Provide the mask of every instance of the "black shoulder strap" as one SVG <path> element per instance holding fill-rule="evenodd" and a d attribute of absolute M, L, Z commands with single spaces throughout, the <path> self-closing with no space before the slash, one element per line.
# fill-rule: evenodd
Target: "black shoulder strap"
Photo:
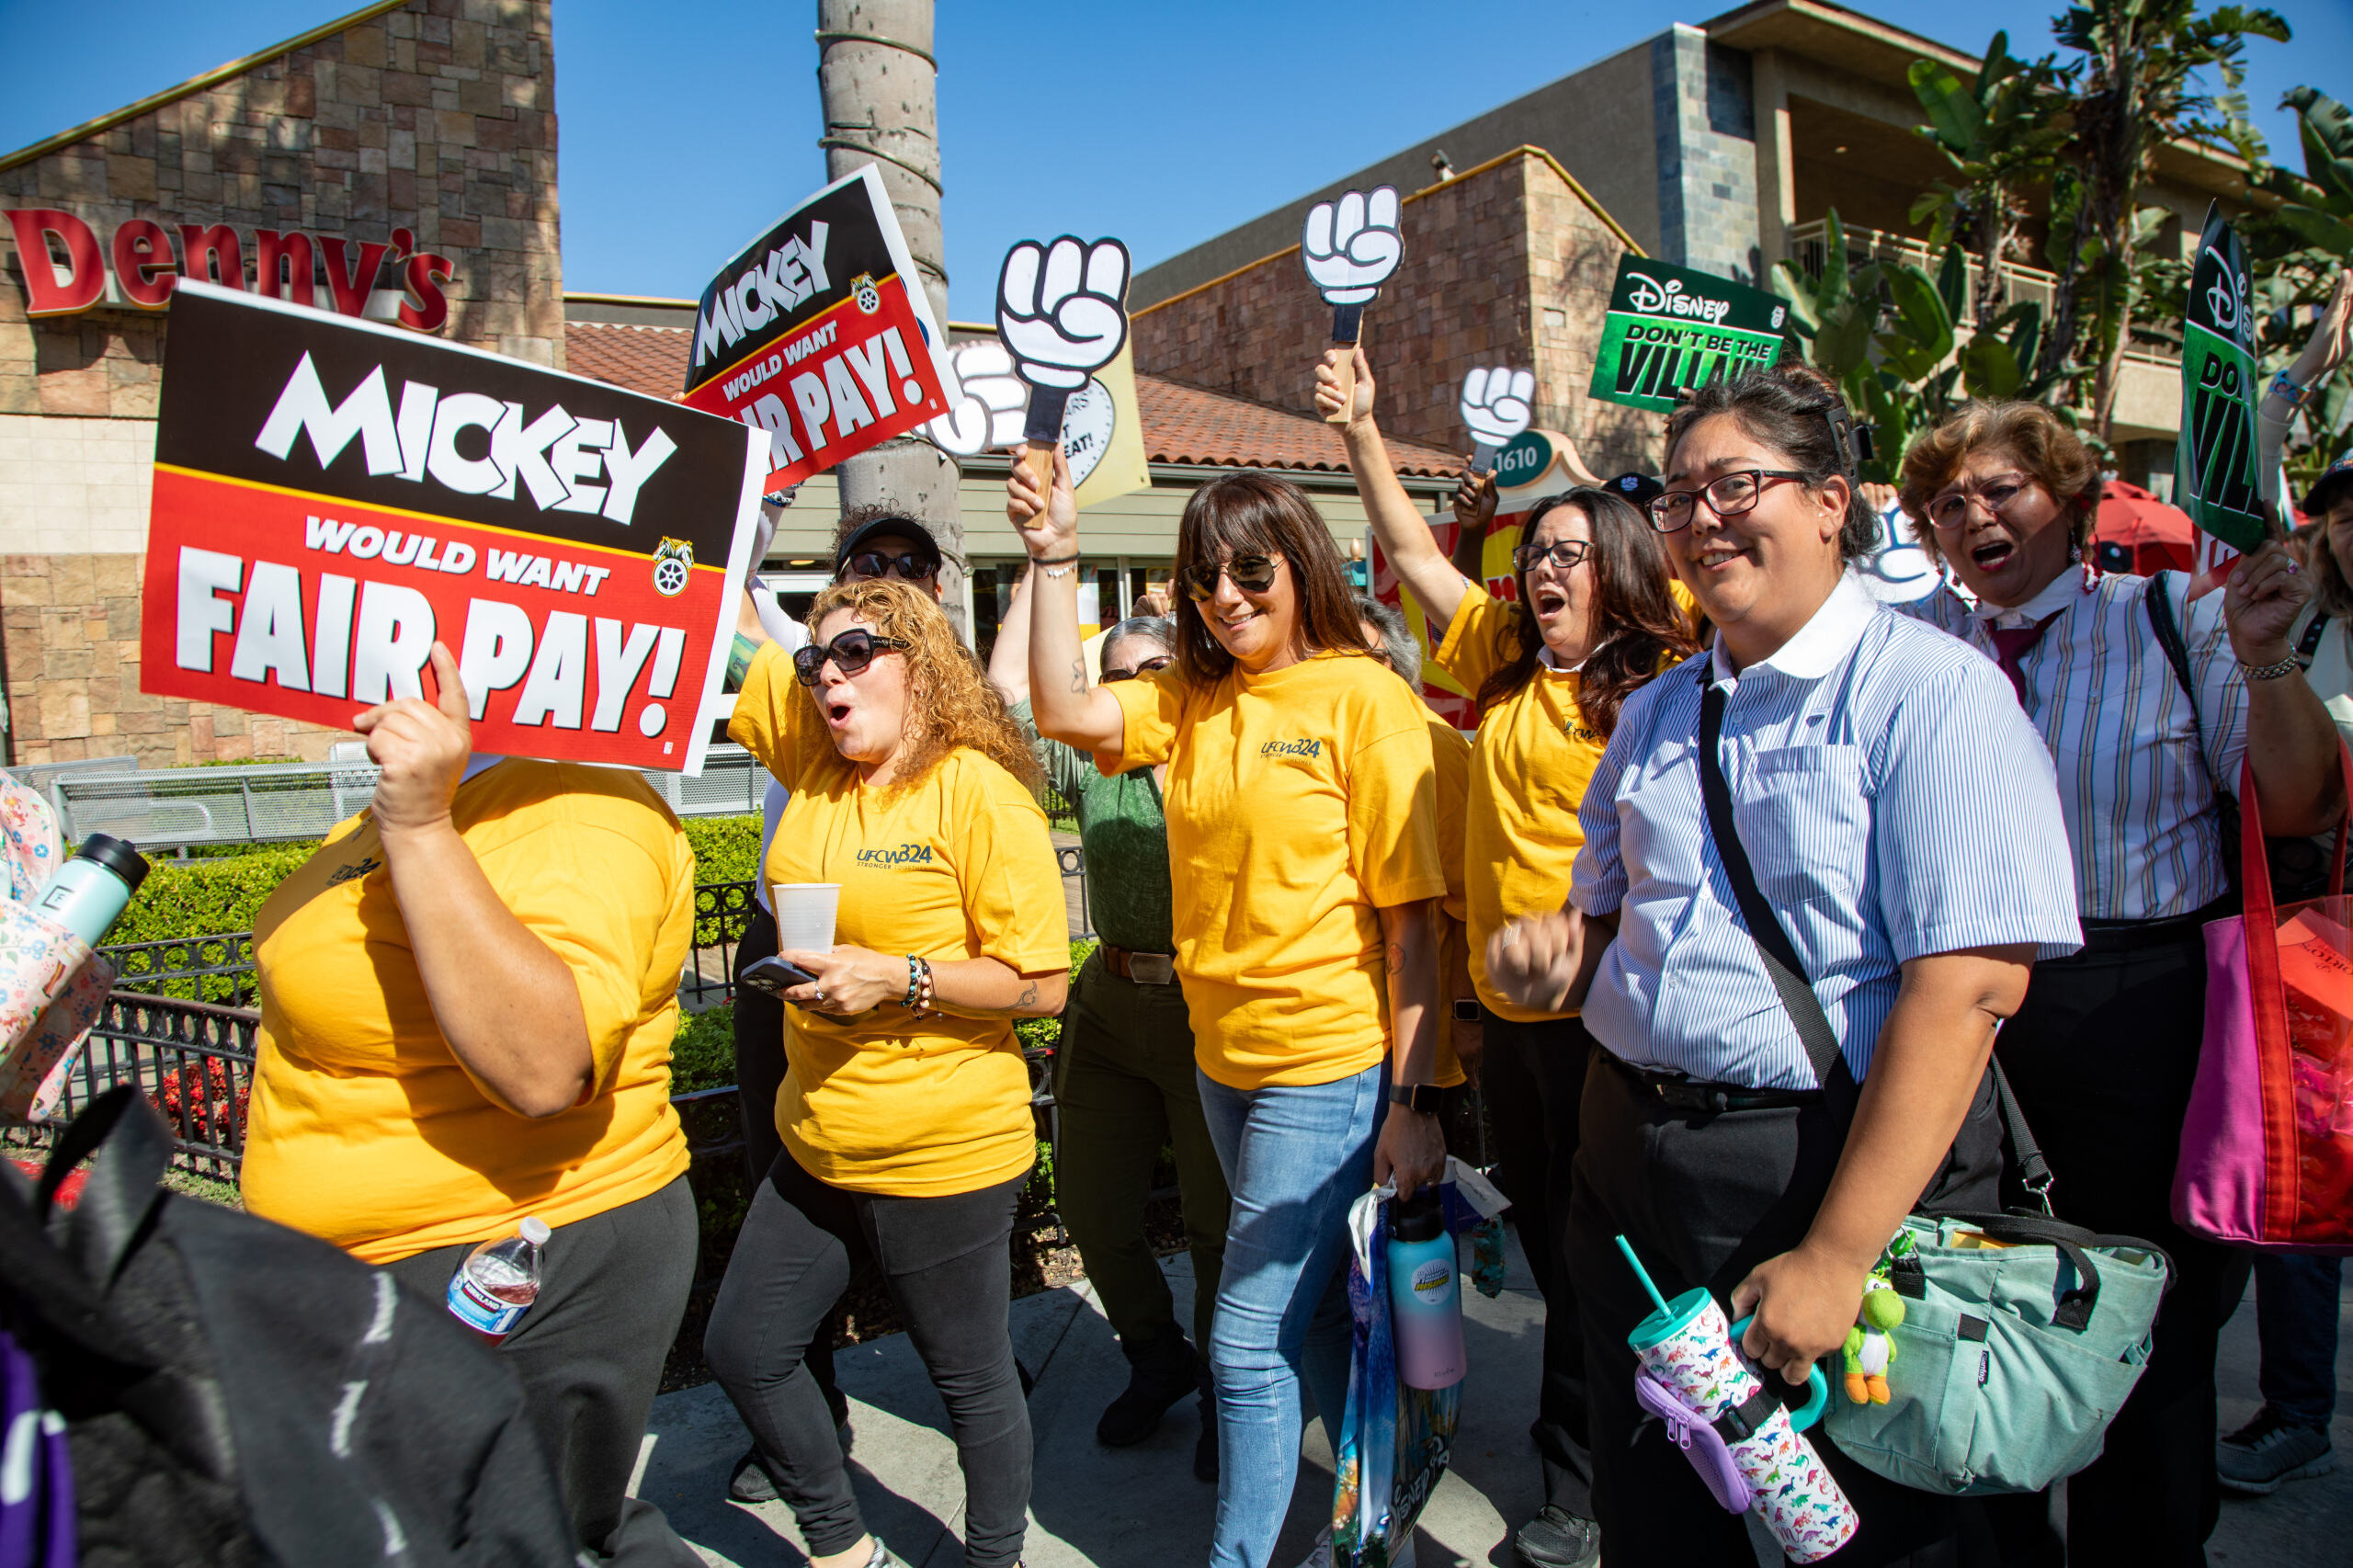
<path fill-rule="evenodd" d="M 2331 619 L 2330 614 L 2316 609 L 2295 650 L 2299 661 L 2309 669 L 2316 655 Z"/>
<path fill-rule="evenodd" d="M 2185 641 L 2176 619 L 2163 574 L 2151 575 L 2144 601 L 2151 628 L 2188 701 L 2198 752 L 2209 773 L 2211 785 L 2218 799 L 2225 792 L 2220 780 L 2214 778 L 2207 752 L 2201 717 L 2198 706 L 2198 691 Z"/>

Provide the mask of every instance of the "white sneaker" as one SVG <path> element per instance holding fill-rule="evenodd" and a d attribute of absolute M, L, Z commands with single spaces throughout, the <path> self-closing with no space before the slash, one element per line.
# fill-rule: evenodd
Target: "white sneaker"
<path fill-rule="evenodd" d="M 1299 1568 L 1333 1568 L 1332 1532 L 1328 1526 L 1319 1532 L 1314 1548 L 1309 1555 L 1299 1564 Z M 1401 1548 L 1390 1559 L 1390 1568 L 1415 1568 L 1415 1559 L 1413 1537 L 1409 1535 Z"/>

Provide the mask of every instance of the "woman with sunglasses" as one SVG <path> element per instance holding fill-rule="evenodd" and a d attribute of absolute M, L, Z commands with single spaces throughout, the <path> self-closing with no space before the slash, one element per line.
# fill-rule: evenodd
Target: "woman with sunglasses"
<path fill-rule="evenodd" d="M 1019 1560 L 1029 1490 L 1031 1436 L 1008 1333 L 1011 1225 L 1036 1149 L 1028 1074 L 1012 1021 L 1059 1013 L 1067 989 L 1067 923 L 1029 744 L 929 595 L 901 581 L 859 581 L 829 585 L 812 607 L 810 642 L 789 658 L 765 637 L 747 595 L 738 635 L 756 643 L 729 733 L 793 790 L 761 870 L 770 884 L 838 883 L 837 941 L 829 950 L 780 953 L 812 979 L 786 986 L 788 1070 L 774 1108 L 783 1149 L 753 1199 L 705 1334 L 705 1353 L 794 1513 L 814 1568 L 877 1568 L 895 1561 L 862 1525 L 830 1411 L 802 1358 L 858 1265 L 878 1267 L 947 1408 L 966 1482 L 965 1562 L 1004 1568 Z"/>
<path fill-rule="evenodd" d="M 1902 500 L 1930 551 L 1978 600 L 1973 609 L 1947 589 L 1918 610 L 1995 660 L 2058 767 L 2085 942 L 2080 954 L 2039 967 L 2023 1007 L 2000 1035 L 2000 1058 L 2053 1172 L 2053 1204 L 2070 1222 L 2157 1243 L 2176 1265 L 2146 1370 L 2108 1432 L 2102 1458 L 2067 1481 L 2067 1562 L 2200 1562 L 2217 1517 L 2215 1361 L 2219 1332 L 2245 1291 L 2248 1256 L 2193 1237 L 2173 1223 L 2170 1200 L 2178 1142 L 2203 1036 L 2207 923 L 2236 906 L 2228 874 L 2240 847 L 2222 829 L 2222 808 L 2251 762 L 2268 832 L 2292 835 L 2333 829 L 2340 803 L 2336 728 L 2300 671 L 2288 635 L 2310 592 L 2309 580 L 2287 551 L 2270 542 L 2234 565 L 2225 591 L 2189 600 L 2186 575 L 2101 574 L 2089 555 L 2100 482 L 2095 460 L 2058 415 L 2037 403 L 1972 403 L 1914 442 L 1904 461 Z M 2063 1548 L 2041 1496 L 1990 1502 L 2009 1561 L 2059 1562 Z"/>
<path fill-rule="evenodd" d="M 1613 1239 L 1622 1234 L 1668 1295 L 1705 1286 L 1735 1320 L 1754 1312 L 1744 1346 L 1793 1385 L 1846 1340 L 1873 1265 L 1911 1209 L 1996 1209 L 1999 1135 L 1986 1065 L 1996 1023 L 2018 1007 L 2032 962 L 2077 943 L 2065 840 L 2048 759 L 1995 669 L 1944 636 L 1878 605 L 1847 568 L 1878 536 L 1858 485 L 1847 410 L 1829 382 L 1797 366 L 1703 386 L 1668 421 L 1665 484 L 1650 515 L 1719 639 L 1629 699 L 1586 796 L 1569 906 L 1506 926 L 1488 947 L 1490 982 L 1519 1004 L 1553 1013 L 1577 1008 L 1599 1046 L 1586 1083 L 1566 1243 L 1586 1333 L 1595 1503 L 1611 1568 L 1753 1562 L 1744 1521 L 1716 1507 L 1690 1462 L 1637 1403 L 1627 1336 L 1652 1306 Z M 1951 1500 L 1904 1490 L 1854 1464 L 1816 1429 L 1814 1442 L 1862 1520 L 1836 1562 L 1856 1568 L 1955 1551 L 1960 1519 Z M 1803 975 L 1837 1051 L 1819 1074 L 1764 954 Z"/>
<path fill-rule="evenodd" d="M 1215 1481 L 1218 1458 L 1213 1396 L 1198 1348 L 1209 1346 L 1231 1200 L 1208 1127 L 1193 1067 L 1193 1038 L 1176 973 L 1168 840 L 1163 801 L 1165 763 L 1106 775 L 1086 754 L 1041 737 L 1036 748 L 1048 778 L 1074 811 L 1088 876 L 1089 907 L 1100 943 L 1074 978 L 1058 1043 L 1055 1096 L 1060 1114 L 1057 1187 L 1061 1212 L 1131 1368 L 1130 1381 L 1097 1422 L 1097 1441 L 1113 1448 L 1135 1445 L 1155 1430 L 1165 1410 L 1190 1393 L 1199 1395 L 1201 1424 L 1193 1460 L 1198 1479 Z M 1193 1271 L 1188 1342 L 1144 1223 L 1159 1150 L 1174 1153 L 1182 1220 Z M 1018 721 L 1029 724 L 1029 632 L 1035 574 L 1018 579 L 991 655 L 990 676 Z M 1176 629 L 1168 619 L 1139 616 L 1117 622 L 1103 638 L 1103 685 L 1151 676 L 1174 662 Z"/>
<path fill-rule="evenodd" d="M 1514 553 L 1514 594 L 1500 598 L 1454 568 L 1399 481 L 1374 416 L 1374 381 L 1360 348 L 1346 447 L 1377 540 L 1430 620 L 1447 629 L 1431 662 L 1477 699 L 1479 713 L 1465 830 L 1470 951 L 1483 1036 L 1480 1081 L 1513 1203 L 1514 1226 L 1546 1302 L 1545 1345 L 1533 1437 L 1542 1469 L 1544 1507 L 1514 1535 L 1515 1554 L 1530 1568 L 1589 1568 L 1599 1550 L 1591 1510 L 1582 1327 L 1556 1233 L 1566 1218 L 1579 1101 L 1592 1040 L 1575 1016 L 1525 1007 L 1499 993 L 1484 972 L 1487 942 L 1513 916 L 1560 909 L 1567 895 L 1572 864 L 1583 840 L 1576 812 L 1623 703 L 1665 665 L 1693 651 L 1688 619 L 1672 596 L 1673 569 L 1648 519 L 1619 494 L 1586 486 L 1539 503 L 1529 514 Z M 1483 530 L 1495 507 L 1494 485 L 1466 477 L 1457 517 Z M 1334 349 L 1316 369 L 1318 409 L 1327 416 L 1339 409 Z"/>
<path fill-rule="evenodd" d="M 1433 1086 L 1438 990 L 1434 911 L 1446 888 L 1434 823 L 1435 783 L 1425 708 L 1369 652 L 1340 557 L 1324 523 L 1299 488 L 1264 472 L 1229 474 L 1196 491 L 1182 515 L 1176 549 L 1176 663 L 1148 676 L 1097 687 L 1085 680 L 1075 589 L 1080 550 L 1067 465 L 1058 453 L 1051 494 L 1042 494 L 1017 463 L 1008 482 L 1008 512 L 1040 579 L 1032 612 L 1031 690 L 1040 733 L 1092 755 L 1106 773 L 1165 764 L 1176 962 L 1191 1018 L 1201 1100 L 1234 1201 L 1211 1343 L 1222 1450 L 1212 1562 L 1225 1568 L 1267 1568 L 1298 1473 L 1302 1375 L 1329 1431 L 1344 1412 L 1350 1329 L 1345 1286 L 1345 1210 L 1376 1180 L 1392 1176 L 1402 1193 L 1439 1179 L 1445 1160 Z"/>

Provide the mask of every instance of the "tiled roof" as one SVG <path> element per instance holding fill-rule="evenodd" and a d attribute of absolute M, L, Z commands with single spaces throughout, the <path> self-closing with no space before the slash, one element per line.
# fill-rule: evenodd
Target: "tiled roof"
<path fill-rule="evenodd" d="M 1135 379 L 1149 460 L 1220 467 L 1255 467 L 1346 472 L 1345 449 L 1336 427 L 1294 413 L 1140 372 Z M 571 371 L 650 395 L 674 399 L 684 385 L 691 335 L 686 328 L 573 321 L 566 327 L 566 358 Z M 1449 476 L 1461 467 L 1460 455 L 1414 442 L 1390 439 L 1388 447 L 1401 474 Z"/>

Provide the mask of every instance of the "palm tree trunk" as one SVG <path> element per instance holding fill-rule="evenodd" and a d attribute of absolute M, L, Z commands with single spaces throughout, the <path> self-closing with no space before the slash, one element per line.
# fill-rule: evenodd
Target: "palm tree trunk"
<path fill-rule="evenodd" d="M 838 178 L 871 163 L 878 166 L 937 321 L 945 331 L 948 312 L 938 138 L 933 0 L 817 0 L 819 71 L 828 178 Z M 963 575 L 959 466 L 953 457 L 926 441 L 907 436 L 848 459 L 835 471 L 844 506 L 882 503 L 924 524 L 949 556 L 942 575 L 945 604 L 961 630 Z"/>

